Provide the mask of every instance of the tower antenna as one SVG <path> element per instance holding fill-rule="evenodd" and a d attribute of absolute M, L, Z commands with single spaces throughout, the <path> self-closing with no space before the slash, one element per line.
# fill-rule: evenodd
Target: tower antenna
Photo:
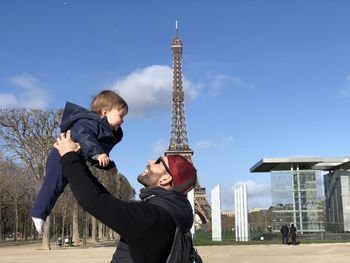
<path fill-rule="evenodd" d="M 178 36 L 178 22 L 177 18 L 175 22 L 176 30 L 176 36 Z"/>

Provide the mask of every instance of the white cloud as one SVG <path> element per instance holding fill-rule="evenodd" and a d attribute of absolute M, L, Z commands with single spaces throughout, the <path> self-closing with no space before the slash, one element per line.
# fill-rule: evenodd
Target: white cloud
<path fill-rule="evenodd" d="M 40 86 L 35 78 L 29 74 L 23 73 L 24 74 L 17 75 L 12 77 L 8 80 L 9 84 L 16 88 L 15 93 L 6 93 L 0 94 L 0 108 L 11 107 L 36 108 L 45 108 L 48 104 L 48 97 L 46 91 Z"/>
<path fill-rule="evenodd" d="M 197 151 L 198 151 L 211 148 L 213 145 L 213 143 L 211 141 L 207 140 L 202 140 L 204 141 L 200 141 L 195 144 L 195 147 Z"/>
<path fill-rule="evenodd" d="M 232 136 L 228 136 L 228 137 L 221 138 L 219 142 L 214 142 L 210 140 L 206 140 L 198 141 L 195 145 L 195 150 L 198 151 L 210 149 L 215 148 L 221 148 L 226 146 L 232 143 L 234 140 Z"/>
<path fill-rule="evenodd" d="M 211 80 L 210 79 L 209 93 L 212 95 L 217 95 L 221 89 L 228 86 L 239 87 L 251 88 L 253 85 L 250 84 L 245 82 L 239 78 L 240 77 L 233 75 L 219 74 L 215 76 L 210 78 Z"/>
<path fill-rule="evenodd" d="M 248 209 L 255 208 L 269 208 L 271 205 L 271 188 L 269 184 L 260 184 L 256 182 L 251 180 L 245 181 L 238 181 L 233 185 L 229 186 L 225 186 L 225 185 L 221 187 L 222 207 L 223 210 L 234 210 L 234 191 L 235 187 L 243 184 L 247 184 Z"/>
<path fill-rule="evenodd" d="M 222 185 L 221 188 L 221 204 L 222 210 L 228 210 L 233 211 L 234 209 L 234 196 L 233 187 L 226 185 Z"/>
<path fill-rule="evenodd" d="M 262 208 L 267 208 L 272 205 L 271 204 L 271 188 L 270 184 L 262 183 L 264 184 L 258 184 L 257 182 L 250 180 L 246 180 L 248 181 L 240 181 L 236 182 L 234 186 L 232 186 L 232 191 L 233 191 L 235 187 L 240 186 L 238 185 L 246 184 L 247 186 L 248 204 L 249 208 L 253 208 L 257 207 Z"/>
<path fill-rule="evenodd" d="M 257 196 L 266 195 L 267 193 L 270 194 L 270 189 L 271 191 L 270 185 L 266 184 L 258 184 L 257 182 L 250 180 L 246 180 L 248 181 L 239 181 L 234 184 L 233 189 L 238 186 L 246 183 L 247 187 L 248 196 L 253 197 L 253 196 Z"/>
<path fill-rule="evenodd" d="M 166 150 L 167 150 L 166 143 L 164 140 L 158 140 L 153 148 L 153 153 L 154 155 L 152 156 L 159 156 L 163 155 Z"/>
<path fill-rule="evenodd" d="M 350 74 L 346 76 L 344 82 L 344 86 L 341 90 L 340 93 L 341 91 L 341 96 L 344 97 L 349 97 L 350 95 Z"/>
<path fill-rule="evenodd" d="M 232 136 L 228 136 L 230 137 L 225 137 L 221 139 L 221 141 L 219 145 L 222 147 L 226 147 L 225 146 L 230 144 L 234 142 L 234 140 Z"/>
<path fill-rule="evenodd" d="M 129 104 L 129 114 L 132 116 L 146 116 L 155 110 L 164 109 L 171 109 L 171 107 L 173 72 L 169 66 L 159 65 L 153 65 L 151 66 L 137 70 L 124 78 L 116 81 L 110 89 L 116 90 Z M 186 101 L 194 99 L 198 94 L 199 86 L 196 86 L 184 77 L 183 76 L 184 81 L 185 99 Z"/>
<path fill-rule="evenodd" d="M 18 104 L 18 102 L 16 98 L 13 94 L 9 93 L 0 93 L 0 108 L 7 108 L 12 107 Z"/>

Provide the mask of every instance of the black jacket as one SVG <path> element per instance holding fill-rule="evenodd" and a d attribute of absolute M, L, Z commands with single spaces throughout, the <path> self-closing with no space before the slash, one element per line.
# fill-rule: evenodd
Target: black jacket
<path fill-rule="evenodd" d="M 147 200 L 143 202 L 131 202 L 123 201 L 115 197 L 104 188 L 92 174 L 83 161 L 79 159 L 79 155 L 73 151 L 64 155 L 61 160 L 63 173 L 69 180 L 70 187 L 78 202 L 83 208 L 100 221 L 121 235 L 121 241 L 118 247 L 125 256 L 124 260 L 118 258 L 119 251 L 116 252 L 113 262 L 131 262 L 129 257 L 130 253 L 134 263 L 164 263 L 170 252 L 175 230 L 177 224 L 181 225 L 182 229 L 189 229 L 193 222 L 192 209 L 186 197 L 175 192 L 165 190 L 161 188 L 154 188 L 150 191 L 146 191 L 145 195 L 141 194 L 141 197 Z"/>
<path fill-rule="evenodd" d="M 116 131 L 112 130 L 108 122 L 106 116 L 102 118 L 96 114 L 84 108 L 72 103 L 67 102 L 63 112 L 62 121 L 60 127 L 62 132 L 66 132 L 69 128 L 71 131 L 73 140 L 80 144 L 84 159 L 91 161 L 93 156 L 99 155 L 103 153 L 109 154 L 113 147 L 122 140 L 123 134 L 121 127 Z"/>
<path fill-rule="evenodd" d="M 281 234 L 284 236 L 288 236 L 289 232 L 289 229 L 287 225 L 282 225 L 281 229 L 280 230 Z"/>
<path fill-rule="evenodd" d="M 293 224 L 290 228 L 290 234 L 291 238 L 296 238 L 297 230 L 295 226 Z"/>

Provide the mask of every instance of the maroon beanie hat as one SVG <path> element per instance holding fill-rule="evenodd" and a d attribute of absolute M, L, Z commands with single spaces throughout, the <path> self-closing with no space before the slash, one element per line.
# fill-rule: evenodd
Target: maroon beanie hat
<path fill-rule="evenodd" d="M 169 167 L 169 169 L 173 178 L 173 184 L 172 189 L 185 194 L 194 188 L 196 184 L 197 178 L 197 172 L 192 163 L 190 162 L 184 157 L 180 155 L 167 155 Z"/>

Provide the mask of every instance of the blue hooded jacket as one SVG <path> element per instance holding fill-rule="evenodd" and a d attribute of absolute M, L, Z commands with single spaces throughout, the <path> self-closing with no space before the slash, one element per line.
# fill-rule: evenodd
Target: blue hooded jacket
<path fill-rule="evenodd" d="M 79 142 L 84 159 L 91 161 L 94 156 L 104 153 L 108 155 L 114 146 L 122 140 L 123 132 L 120 127 L 115 131 L 113 131 L 108 122 L 106 117 L 100 117 L 95 113 L 73 103 L 67 102 L 64 109 L 60 127 L 62 132 L 66 132 L 67 130 L 71 130 L 72 137 L 74 141 Z"/>

